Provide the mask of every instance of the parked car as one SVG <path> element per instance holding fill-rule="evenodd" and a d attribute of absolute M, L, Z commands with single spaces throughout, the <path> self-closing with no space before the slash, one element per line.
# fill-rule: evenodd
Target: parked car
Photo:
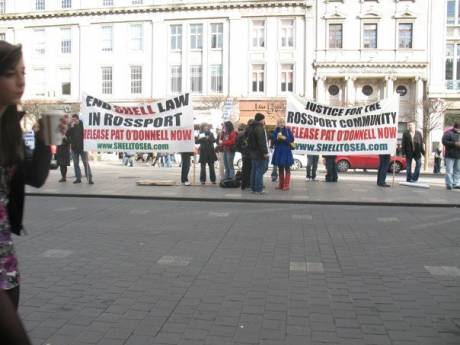
<path fill-rule="evenodd" d="M 307 163 L 307 157 L 306 155 L 302 155 L 294 154 L 293 156 L 294 160 L 294 164 L 291 167 L 292 170 L 295 170 L 306 167 Z M 236 151 L 234 159 L 234 163 L 241 171 L 242 167 L 242 160 L 241 153 L 237 152 Z"/>
<path fill-rule="evenodd" d="M 350 156 L 337 156 L 336 160 L 337 168 L 338 172 L 345 172 L 350 169 L 378 169 L 379 165 L 379 155 L 352 155 Z M 389 172 L 393 172 L 393 169 L 395 169 L 395 173 L 399 173 L 400 171 L 405 170 L 407 165 L 405 157 L 397 156 L 392 156 L 390 162 L 389 168 Z"/>

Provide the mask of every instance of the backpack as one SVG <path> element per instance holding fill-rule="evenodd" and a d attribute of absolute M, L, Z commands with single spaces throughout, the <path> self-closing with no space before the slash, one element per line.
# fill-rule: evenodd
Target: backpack
<path fill-rule="evenodd" d="M 246 152 L 248 149 L 249 148 L 248 135 L 247 131 L 244 131 L 244 132 L 238 135 L 237 140 L 235 146 L 236 151 L 241 152 Z"/>
<path fill-rule="evenodd" d="M 239 188 L 241 184 L 241 181 L 239 180 L 223 180 L 225 181 L 221 181 L 219 185 L 223 188 Z"/>

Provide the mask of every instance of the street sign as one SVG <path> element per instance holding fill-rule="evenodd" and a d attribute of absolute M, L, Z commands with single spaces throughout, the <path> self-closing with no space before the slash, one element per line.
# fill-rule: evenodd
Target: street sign
<path fill-rule="evenodd" d="M 223 106 L 222 119 L 225 120 L 229 120 L 231 117 L 233 110 L 233 102 L 231 98 L 227 98 Z"/>

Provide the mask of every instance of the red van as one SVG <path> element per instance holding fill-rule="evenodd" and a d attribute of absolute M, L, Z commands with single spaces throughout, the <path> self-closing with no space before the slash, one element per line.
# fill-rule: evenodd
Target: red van
<path fill-rule="evenodd" d="M 345 172 L 349 169 L 378 169 L 379 165 L 379 155 L 352 155 L 350 156 L 337 156 L 336 160 L 337 168 L 338 172 Z M 390 162 L 389 168 L 389 172 L 393 172 L 393 168 L 395 169 L 395 173 L 399 173 L 400 171 L 405 170 L 407 165 L 405 157 L 397 156 L 392 156 Z"/>

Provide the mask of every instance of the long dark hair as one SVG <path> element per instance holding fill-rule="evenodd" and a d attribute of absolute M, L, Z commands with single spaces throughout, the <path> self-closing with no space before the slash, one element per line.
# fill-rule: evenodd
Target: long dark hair
<path fill-rule="evenodd" d="M 8 105 L 0 119 L 0 166 L 5 167 L 13 165 L 21 159 L 23 158 L 23 147 L 22 132 L 19 121 L 21 116 L 17 110 L 17 105 Z M 22 57 L 22 50 L 21 46 L 12 45 L 4 41 L 0 41 L 0 77 L 4 77 L 7 72 L 13 68 L 14 70 Z"/>
<path fill-rule="evenodd" d="M 231 121 L 227 121 L 223 124 L 225 125 L 226 133 L 228 134 L 234 131 L 234 127 L 232 122 Z"/>

